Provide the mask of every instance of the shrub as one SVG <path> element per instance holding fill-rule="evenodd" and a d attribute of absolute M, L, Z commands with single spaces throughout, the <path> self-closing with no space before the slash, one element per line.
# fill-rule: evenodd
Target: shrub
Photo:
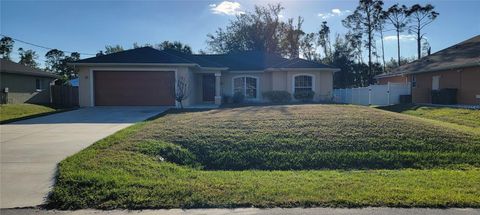
<path fill-rule="evenodd" d="M 232 103 L 232 97 L 228 95 L 223 95 L 222 101 L 223 103 L 228 104 Z"/>
<path fill-rule="evenodd" d="M 286 103 L 292 100 L 290 99 L 292 98 L 290 93 L 286 91 L 269 91 L 264 93 L 263 92 L 263 96 L 271 102 L 276 103 Z"/>
<path fill-rule="evenodd" d="M 237 104 L 239 103 L 243 103 L 245 97 L 242 93 L 238 92 L 237 92 L 235 93 L 234 94 L 232 98 L 233 102 L 233 103 Z"/>
<path fill-rule="evenodd" d="M 311 102 L 313 100 L 314 96 L 315 93 L 312 91 L 302 91 L 298 92 L 295 92 L 294 94 L 294 98 L 303 102 Z"/>
<path fill-rule="evenodd" d="M 136 146 L 137 151 L 147 155 L 156 157 L 161 160 L 164 160 L 178 164 L 183 165 L 195 166 L 196 167 L 201 166 L 196 161 L 196 156 L 187 149 L 183 148 L 182 146 L 171 143 L 158 140 L 146 140 Z"/>

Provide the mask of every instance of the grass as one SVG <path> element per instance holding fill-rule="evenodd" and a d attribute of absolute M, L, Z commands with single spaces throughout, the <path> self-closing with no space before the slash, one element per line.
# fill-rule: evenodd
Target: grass
<path fill-rule="evenodd" d="M 466 109 L 461 108 L 439 107 L 428 106 L 408 105 L 391 105 L 393 106 L 379 107 L 381 109 L 411 115 L 431 119 L 462 125 L 471 127 L 476 128 L 480 128 L 480 110 Z"/>
<path fill-rule="evenodd" d="M 0 106 L 0 123 L 10 122 L 11 121 L 19 119 L 23 119 L 25 118 L 48 113 L 57 111 L 55 109 L 46 106 L 33 104 L 3 104 L 1 105 Z"/>
<path fill-rule="evenodd" d="M 93 208 L 109 209 L 116 208 L 139 209 L 143 208 L 256 207 L 298 207 L 321 206 L 352 207 L 376 206 L 415 207 L 480 207 L 480 158 L 477 154 L 480 148 L 480 135 L 418 118 L 364 107 L 336 105 L 294 105 L 289 106 L 251 107 L 182 113 L 170 113 L 157 119 L 132 126 L 100 141 L 60 163 L 56 183 L 48 201 L 48 207 L 64 209 Z"/>

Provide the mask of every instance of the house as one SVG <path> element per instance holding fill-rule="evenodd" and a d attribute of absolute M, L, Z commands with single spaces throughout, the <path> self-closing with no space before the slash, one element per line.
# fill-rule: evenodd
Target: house
<path fill-rule="evenodd" d="M 126 106 L 161 105 L 169 106 L 178 105 L 175 101 L 175 93 L 177 80 L 181 79 L 186 81 L 190 89 L 188 98 L 182 102 L 185 107 L 203 104 L 221 104 L 224 96 L 231 96 L 236 92 L 242 93 L 248 102 L 263 102 L 262 92 L 271 91 L 286 91 L 292 94 L 296 91 L 303 91 L 310 90 L 315 92 L 314 101 L 331 100 L 333 88 L 333 72 L 339 70 L 330 66 L 298 58 L 294 59 L 287 59 L 277 55 L 253 51 L 214 55 L 196 54 L 186 54 L 171 50 L 159 50 L 148 47 L 144 47 L 81 60 L 71 63 L 79 69 L 79 99 L 80 106 Z"/>
<path fill-rule="evenodd" d="M 45 104 L 50 103 L 50 85 L 59 77 L 51 73 L 35 68 L 30 67 L 4 59 L 0 59 L 0 77 L 1 103 L 24 103 Z"/>
<path fill-rule="evenodd" d="M 456 89 L 456 101 L 460 104 L 480 104 L 480 35 L 467 40 L 405 65 L 400 66 L 389 73 L 377 75 L 376 78 L 378 84 L 397 83 L 406 83 L 410 82 L 412 87 L 412 103 L 434 103 L 435 92 L 444 89 Z"/>

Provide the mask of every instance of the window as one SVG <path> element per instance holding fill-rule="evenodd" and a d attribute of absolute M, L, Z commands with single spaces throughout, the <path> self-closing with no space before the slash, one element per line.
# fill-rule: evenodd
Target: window
<path fill-rule="evenodd" d="M 294 77 L 294 92 L 300 92 L 313 91 L 313 76 L 307 75 L 300 75 Z"/>
<path fill-rule="evenodd" d="M 416 76 L 414 75 L 412 75 L 412 87 L 416 87 Z"/>
<path fill-rule="evenodd" d="M 239 92 L 246 96 L 244 97 L 248 99 L 253 99 L 257 98 L 257 78 L 253 77 L 243 76 L 245 77 L 237 77 L 233 79 L 233 92 L 235 93 Z"/>
<path fill-rule="evenodd" d="M 35 83 L 36 85 L 36 89 L 39 90 L 41 89 L 41 80 L 37 78 Z"/>
<path fill-rule="evenodd" d="M 432 79 L 432 90 L 439 90 L 440 86 L 439 88 L 440 79 L 440 76 L 433 76 Z"/>

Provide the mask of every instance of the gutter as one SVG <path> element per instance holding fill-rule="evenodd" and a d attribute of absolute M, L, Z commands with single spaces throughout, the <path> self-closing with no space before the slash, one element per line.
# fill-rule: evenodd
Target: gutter
<path fill-rule="evenodd" d="M 449 66 L 433 69 L 427 70 L 423 70 L 419 72 L 406 72 L 394 74 L 390 74 L 380 75 L 373 77 L 376 79 L 381 78 L 385 78 L 392 77 L 409 75 L 414 74 L 424 73 L 431 72 L 435 72 L 444 70 L 459 69 L 471 67 L 480 66 L 480 62 L 475 62 L 473 63 L 466 64 L 460 65 Z"/>
<path fill-rule="evenodd" d="M 67 63 L 67 65 L 78 66 L 200 66 L 197 64 L 175 64 L 157 63 Z"/>
<path fill-rule="evenodd" d="M 284 71 L 327 71 L 335 73 L 336 72 L 341 71 L 341 69 L 337 68 L 268 68 L 264 70 L 267 71 L 279 71 L 277 70 Z"/>

